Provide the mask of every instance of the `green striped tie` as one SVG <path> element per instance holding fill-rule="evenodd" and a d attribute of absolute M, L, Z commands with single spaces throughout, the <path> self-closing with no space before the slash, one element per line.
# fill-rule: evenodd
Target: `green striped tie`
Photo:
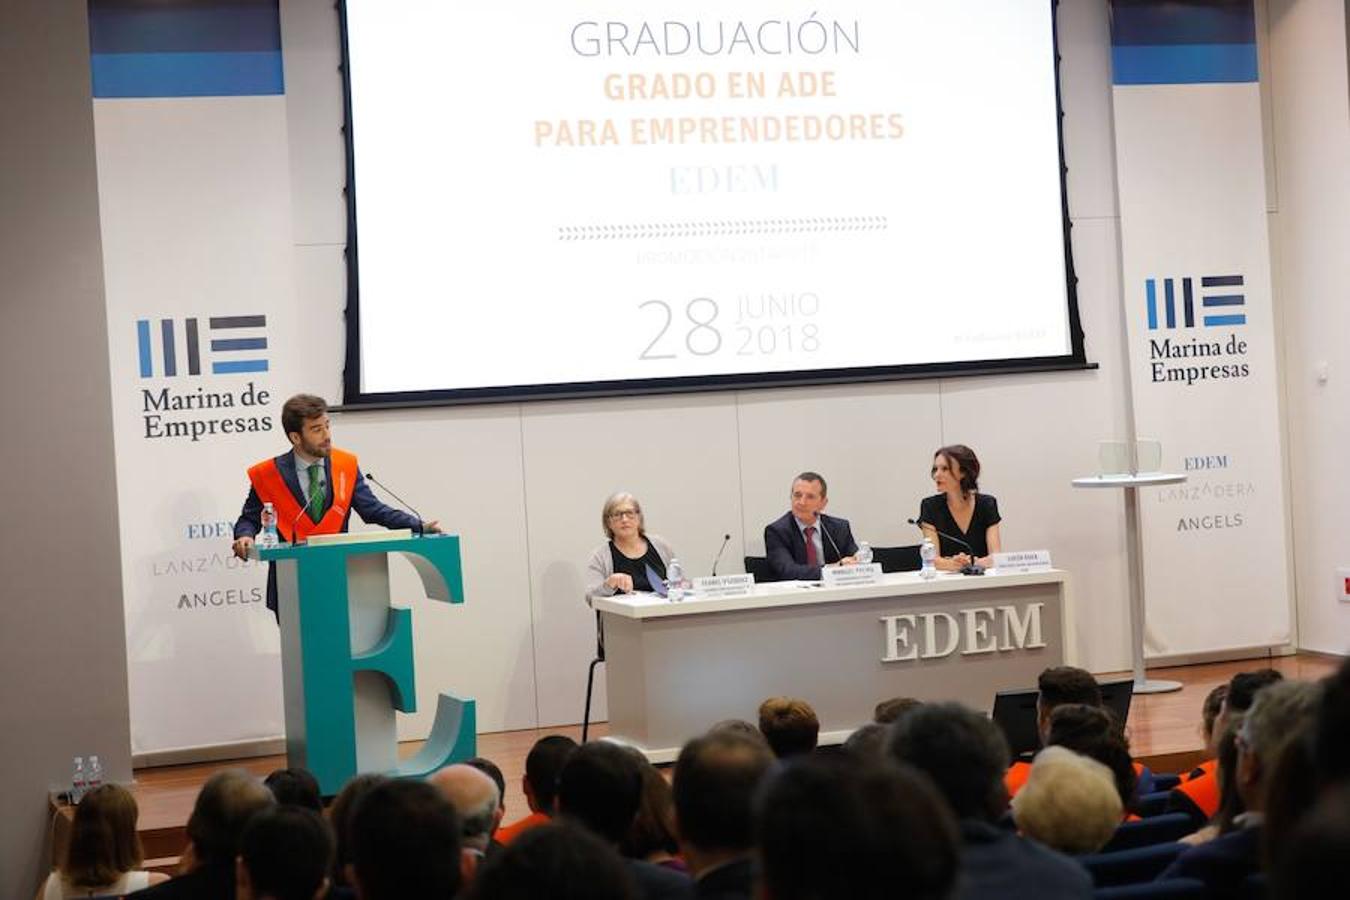
<path fill-rule="evenodd" d="M 322 464 L 316 463 L 308 468 L 309 479 L 308 498 L 307 510 L 310 518 L 316 523 L 322 518 L 324 502 L 324 493 L 321 480 Z"/>

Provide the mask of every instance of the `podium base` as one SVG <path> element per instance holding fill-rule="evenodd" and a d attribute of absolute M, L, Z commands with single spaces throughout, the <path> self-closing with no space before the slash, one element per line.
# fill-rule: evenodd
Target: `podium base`
<path fill-rule="evenodd" d="M 1181 682 L 1168 680 L 1146 678 L 1142 681 L 1135 681 L 1133 688 L 1133 694 L 1149 694 L 1173 692 L 1181 690 L 1183 686 Z"/>

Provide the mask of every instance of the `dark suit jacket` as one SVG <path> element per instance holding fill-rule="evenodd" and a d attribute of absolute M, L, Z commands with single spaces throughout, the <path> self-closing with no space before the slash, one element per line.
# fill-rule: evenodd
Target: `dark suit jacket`
<path fill-rule="evenodd" d="M 956 897 L 962 900 L 1066 900 L 1073 898 L 1091 900 L 1093 893 L 1092 880 L 1087 870 L 1073 859 L 990 823 L 968 819 L 960 822 L 963 845 L 960 880 Z"/>
<path fill-rule="evenodd" d="M 174 877 L 168 881 L 128 895 L 139 900 L 235 900 L 235 865 L 232 861 L 204 866 L 186 874 Z"/>
<path fill-rule="evenodd" d="M 1203 881 L 1213 897 L 1217 898 L 1241 896 L 1248 877 L 1260 871 L 1260 851 L 1262 827 L 1258 825 L 1229 832 L 1184 851 L 1157 879 L 1191 878 Z"/>
<path fill-rule="evenodd" d="M 752 862 L 748 857 L 717 868 L 696 880 L 694 889 L 696 900 L 748 900 L 752 896 L 753 884 L 753 873 Z"/>
<path fill-rule="evenodd" d="M 342 525 L 342 532 L 347 531 L 351 512 L 355 511 L 364 522 L 392 529 L 409 528 L 418 533 L 422 531 L 422 521 L 416 516 L 382 503 L 373 493 L 358 468 L 350 506 Z M 261 515 L 263 503 L 251 485 L 249 493 L 234 527 L 234 538 L 255 537 L 261 529 Z M 297 502 L 303 507 L 305 503 L 305 494 L 297 479 L 293 450 L 274 458 L 280 474 Z M 277 613 L 277 592 L 275 567 L 269 563 L 266 602 L 267 608 Z M 323 508 L 325 512 L 331 507 L 333 500 L 331 461 L 325 457 L 325 498 Z"/>
<path fill-rule="evenodd" d="M 690 900 L 693 896 L 693 882 L 689 877 L 673 870 L 641 860 L 624 859 L 637 886 L 639 900 Z"/>
<path fill-rule="evenodd" d="M 821 576 L 821 566 L 807 566 L 805 540 L 790 511 L 764 528 L 764 539 L 768 566 L 775 580 L 818 580 Z M 841 557 L 855 554 L 857 550 L 847 519 L 818 514 L 826 563 L 838 562 Z"/>

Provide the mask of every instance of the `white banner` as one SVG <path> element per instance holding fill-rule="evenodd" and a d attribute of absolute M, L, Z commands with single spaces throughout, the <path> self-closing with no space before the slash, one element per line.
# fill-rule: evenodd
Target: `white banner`
<path fill-rule="evenodd" d="M 1123 279 L 1137 433 L 1163 442 L 1164 469 L 1187 473 L 1187 483 L 1143 490 L 1141 501 L 1148 628 L 1145 647 L 1153 656 L 1281 644 L 1290 640 L 1283 485 L 1260 104 L 1251 6 L 1226 8 L 1222 16 L 1183 4 L 1117 6 L 1113 32 L 1115 128 L 1123 255 Z M 1168 43 L 1184 32 L 1189 43 Z"/>
<path fill-rule="evenodd" d="M 290 199 L 284 96 L 96 99 L 94 107 L 107 298 L 125 601 L 133 753 L 142 753 L 273 737 L 283 734 L 278 629 L 264 607 L 265 569 L 230 556 L 232 525 L 247 492 L 246 466 L 285 448 L 278 412 L 290 389 L 280 348 L 293 345 L 297 332 L 292 269 Z"/>

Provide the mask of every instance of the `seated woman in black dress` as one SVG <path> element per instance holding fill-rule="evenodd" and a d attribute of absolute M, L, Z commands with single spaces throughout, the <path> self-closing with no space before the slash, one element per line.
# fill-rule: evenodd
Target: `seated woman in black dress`
<path fill-rule="evenodd" d="M 673 555 L 670 545 L 657 535 L 647 534 L 640 504 L 632 494 L 620 491 L 607 499 L 602 510 L 602 527 L 608 539 L 594 551 L 587 568 L 586 597 L 599 596 L 653 590 L 647 575 L 648 565 L 664 580 L 667 566 Z"/>
<path fill-rule="evenodd" d="M 999 529 L 1000 516 L 995 498 L 991 495 L 977 493 L 977 481 L 981 466 L 973 450 L 959 444 L 940 448 L 935 455 L 930 473 L 940 493 L 922 500 L 919 518 L 925 535 L 939 548 L 938 569 L 951 571 L 959 570 L 972 562 L 985 567 L 990 566 L 992 554 L 1001 552 Z M 963 539 L 974 551 L 973 556 L 955 542 L 940 537 L 938 531 Z"/>

